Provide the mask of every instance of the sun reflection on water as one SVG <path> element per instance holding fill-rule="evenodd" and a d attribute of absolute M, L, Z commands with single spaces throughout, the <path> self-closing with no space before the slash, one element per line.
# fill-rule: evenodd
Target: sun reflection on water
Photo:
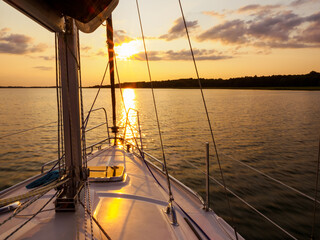
<path fill-rule="evenodd" d="M 124 105 L 122 105 L 121 114 L 122 116 L 120 122 L 120 126 L 125 128 L 124 131 L 124 138 L 128 140 L 130 142 L 134 143 L 134 141 L 133 137 L 137 137 L 139 133 L 138 134 L 137 125 L 138 124 L 137 117 L 137 113 L 131 109 L 135 109 L 136 98 L 135 91 L 134 89 L 124 89 L 122 95 L 123 95 L 123 99 Z"/>

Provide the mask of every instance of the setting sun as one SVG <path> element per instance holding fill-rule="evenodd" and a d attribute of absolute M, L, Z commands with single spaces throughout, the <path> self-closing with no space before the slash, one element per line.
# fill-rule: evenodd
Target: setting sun
<path fill-rule="evenodd" d="M 123 43 L 121 45 L 115 46 L 115 52 L 119 60 L 127 60 L 131 59 L 134 55 L 140 52 L 141 43 L 139 41 L 135 40 L 132 41 Z"/>

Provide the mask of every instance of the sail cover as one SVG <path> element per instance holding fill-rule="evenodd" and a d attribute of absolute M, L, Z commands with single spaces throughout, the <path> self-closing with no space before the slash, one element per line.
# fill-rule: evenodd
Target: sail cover
<path fill-rule="evenodd" d="M 75 1 L 73 0 L 47 0 L 45 1 L 41 0 L 3 0 L 20 11 L 37 22 L 51 31 L 60 32 L 64 30 L 64 16 L 68 16 L 74 18 L 78 27 L 81 31 L 89 33 L 94 31 L 105 19 L 111 15 L 111 13 L 117 5 L 119 0 L 79 0 Z"/>

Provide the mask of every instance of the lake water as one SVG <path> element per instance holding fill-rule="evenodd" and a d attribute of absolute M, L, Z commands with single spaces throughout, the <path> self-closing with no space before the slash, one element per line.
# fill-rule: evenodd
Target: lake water
<path fill-rule="evenodd" d="M 320 92 L 302 91 L 231 90 L 204 90 L 227 187 L 299 239 L 310 239 L 313 216 L 313 202 L 260 175 L 230 158 L 239 160 L 313 197 L 315 193 L 315 183 L 320 127 Z M 42 164 L 57 158 L 57 123 L 51 123 L 57 120 L 55 89 L 0 89 L 0 190 L 8 187 L 26 178 L 39 173 Z M 211 175 L 219 180 L 221 179 L 216 159 L 213 155 L 213 150 L 208 126 L 199 90 L 156 89 L 155 91 L 166 154 L 170 173 L 204 196 L 205 192 L 205 176 L 198 170 L 193 168 L 189 162 L 205 170 L 205 142 L 211 142 Z M 231 195 L 231 212 L 227 206 L 224 190 L 213 182 L 211 188 L 211 207 L 221 216 L 229 222 L 233 221 L 240 233 L 247 239 L 288 239 L 286 236 Z M 146 88 L 136 90 L 125 90 L 124 95 L 126 106 L 139 110 L 145 150 L 161 159 L 161 153 L 159 149 L 159 140 L 153 107 L 151 91 Z M 109 89 L 102 89 L 95 107 L 104 107 L 111 113 Z M 87 133 L 88 145 L 106 137 L 105 127 Z M 88 110 L 98 89 L 84 89 L 84 109 Z M 104 117 L 102 112 L 94 112 L 91 117 L 89 127 L 103 122 Z M 40 128 L 4 138 L 2 136 L 45 124 L 49 124 Z M 121 104 L 118 109 L 119 125 L 123 125 L 124 110 Z M 318 209 L 317 230 L 317 239 L 319 239 L 320 213 Z M 111 125 L 111 114 L 108 119 Z"/>

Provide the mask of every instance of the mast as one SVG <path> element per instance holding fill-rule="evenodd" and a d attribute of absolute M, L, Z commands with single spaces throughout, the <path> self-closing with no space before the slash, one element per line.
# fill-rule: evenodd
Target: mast
<path fill-rule="evenodd" d="M 74 211 L 77 198 L 77 193 L 80 187 L 82 178 L 82 160 L 80 122 L 80 112 L 79 75 L 78 68 L 79 70 L 78 39 L 78 30 L 75 24 L 75 20 L 66 16 L 66 27 L 65 32 L 58 33 L 58 45 L 59 65 L 61 72 L 62 93 L 63 111 L 64 138 L 65 152 L 65 167 L 67 176 L 70 180 L 66 184 L 63 190 L 56 200 L 56 211 Z"/>
<path fill-rule="evenodd" d="M 115 138 L 118 131 L 118 127 L 116 127 L 116 119 L 114 81 L 113 42 L 113 34 L 111 16 L 112 11 L 116 8 L 119 0 L 93 0 L 89 1 L 85 0 L 78 0 L 76 5 L 73 0 L 55 1 L 31 0 L 27 1 L 15 0 L 3 0 L 50 31 L 55 32 L 58 37 L 58 46 L 59 65 L 61 81 L 63 114 L 64 135 L 65 157 L 65 172 L 69 180 L 64 186 L 56 201 L 56 211 L 71 211 L 75 210 L 77 200 L 77 196 L 83 182 L 86 178 L 86 169 L 85 172 L 82 163 L 80 110 L 79 73 L 79 61 L 80 57 L 78 53 L 79 42 L 78 41 L 78 29 L 83 32 L 90 33 L 94 31 L 109 17 L 108 24 L 110 31 L 108 34 L 109 50 L 110 75 L 112 88 L 113 122 L 113 127 L 112 129 L 115 134 Z"/>
<path fill-rule="evenodd" d="M 115 125 L 117 125 L 116 120 L 116 101 L 115 92 L 114 73 L 114 49 L 113 34 L 113 30 L 112 19 L 111 14 L 110 16 L 107 20 L 107 39 L 108 49 L 109 61 L 110 77 L 111 93 L 113 120 L 113 124 L 112 131 L 115 135 L 115 140 L 114 144 L 116 145 L 117 139 L 117 133 L 119 128 Z"/>

